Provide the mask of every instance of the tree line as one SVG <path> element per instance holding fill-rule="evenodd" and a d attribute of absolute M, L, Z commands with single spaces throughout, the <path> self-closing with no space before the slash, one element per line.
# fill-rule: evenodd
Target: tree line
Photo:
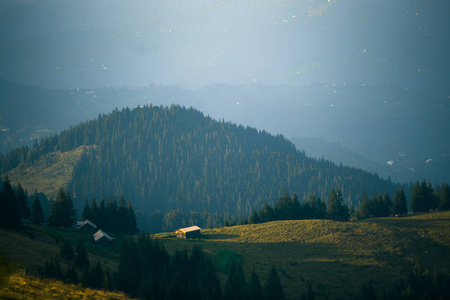
<path fill-rule="evenodd" d="M 338 190 L 332 189 L 326 203 L 313 193 L 310 194 L 308 200 L 300 202 L 296 193 L 291 196 L 286 189 L 272 207 L 266 201 L 262 206 L 260 210 L 254 210 L 247 220 L 242 223 L 261 223 L 279 220 L 325 219 L 329 219 L 339 221 L 348 221 L 351 216 L 360 219 L 379 217 L 399 216 L 408 214 L 408 206 L 403 187 L 396 190 L 393 201 L 387 192 L 383 196 L 381 193 L 373 194 L 369 200 L 365 191 L 359 208 L 355 209 L 344 204 L 342 193 Z M 450 200 L 449 185 L 445 183 L 432 189 L 431 184 L 424 181 L 420 184 L 418 181 L 414 184 L 410 204 L 410 210 L 415 213 L 420 212 L 427 212 L 431 210 L 450 210 Z"/>
<path fill-rule="evenodd" d="M 102 196 L 101 200 L 98 204 L 94 197 L 90 203 L 86 202 L 83 211 L 82 216 L 83 220 L 88 220 L 97 225 L 97 227 L 111 233 L 122 234 L 134 234 L 138 232 L 135 213 L 130 200 L 127 202 L 122 194 L 118 203 L 116 197 L 112 197 L 106 198 Z"/>
<path fill-rule="evenodd" d="M 30 208 L 27 193 L 19 182 L 17 188 L 13 187 L 8 177 L 7 176 L 1 181 L 0 194 L 0 227 L 15 229 L 22 227 L 24 221 L 28 221 L 33 224 L 40 225 L 46 224 L 50 226 L 72 228 L 76 219 L 76 212 L 70 192 L 61 187 L 59 189 L 56 197 L 50 204 L 49 214 L 45 216 L 37 191 L 34 193 L 31 209 Z M 89 205 L 86 203 L 82 216 L 85 220 L 88 219 L 99 227 L 111 233 L 122 234 L 134 234 L 138 232 L 135 213 L 130 201 L 126 202 L 124 197 L 121 196 L 118 204 L 116 197 L 107 198 L 103 197 L 99 204 L 94 197 Z"/>

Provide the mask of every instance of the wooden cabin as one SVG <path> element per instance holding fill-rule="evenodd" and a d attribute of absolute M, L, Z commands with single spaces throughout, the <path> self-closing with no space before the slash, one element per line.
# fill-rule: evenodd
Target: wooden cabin
<path fill-rule="evenodd" d="M 90 233 L 94 233 L 98 230 L 96 225 L 90 221 L 88 220 L 83 221 L 77 222 L 77 229 L 79 232 Z"/>
<path fill-rule="evenodd" d="M 94 240 L 97 246 L 107 246 L 112 244 L 114 240 L 113 238 L 106 233 L 100 229 L 93 235 Z"/>
<path fill-rule="evenodd" d="M 183 228 L 179 229 L 175 232 L 177 236 L 177 238 L 182 238 L 186 239 L 193 238 L 199 238 L 200 236 L 200 232 L 201 228 L 197 226 L 190 226 L 192 227 Z"/>

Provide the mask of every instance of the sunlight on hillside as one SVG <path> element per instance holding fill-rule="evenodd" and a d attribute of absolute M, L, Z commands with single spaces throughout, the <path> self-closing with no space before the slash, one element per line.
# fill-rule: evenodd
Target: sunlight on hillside
<path fill-rule="evenodd" d="M 44 279 L 40 279 L 32 276 L 26 275 L 24 271 L 18 271 L 10 276 L 0 288 L 0 298 L 5 299 L 112 299 L 131 299 L 122 294 L 84 288 L 80 285 L 65 284 L 59 281 Z"/>

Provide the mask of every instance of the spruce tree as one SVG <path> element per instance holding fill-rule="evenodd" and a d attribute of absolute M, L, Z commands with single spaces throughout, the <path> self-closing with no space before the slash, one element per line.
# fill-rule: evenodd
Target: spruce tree
<path fill-rule="evenodd" d="M 249 223 L 251 224 L 255 224 L 260 223 L 260 220 L 258 212 L 255 209 L 250 216 L 249 219 Z"/>
<path fill-rule="evenodd" d="M 21 221 L 19 207 L 17 201 L 16 195 L 14 191 L 10 182 L 9 178 L 6 176 L 2 183 L 0 191 L 0 227 L 13 228 L 17 228 L 21 225 Z"/>
<path fill-rule="evenodd" d="M 60 249 L 60 255 L 62 259 L 69 261 L 73 260 L 75 255 L 72 247 L 70 243 L 66 240 L 63 243 L 63 244 Z"/>
<path fill-rule="evenodd" d="M 266 283 L 264 287 L 264 299 L 267 300 L 284 300 L 285 298 L 284 294 L 284 290 L 275 267 L 272 267 L 271 272 L 270 270 L 269 276 Z"/>
<path fill-rule="evenodd" d="M 100 226 L 99 221 L 99 214 L 98 209 L 99 211 L 98 205 L 95 198 L 93 197 L 90 204 L 89 213 L 89 220 L 98 226 Z"/>
<path fill-rule="evenodd" d="M 126 220 L 127 220 L 126 224 L 126 228 L 127 228 L 126 234 L 134 234 L 138 232 L 137 225 L 136 216 L 134 212 L 134 210 L 130 201 L 128 201 L 127 206 L 127 216 Z"/>
<path fill-rule="evenodd" d="M 89 267 L 90 264 L 87 252 L 85 248 L 81 239 L 79 239 L 76 250 L 75 262 L 75 266 L 79 268 Z"/>
<path fill-rule="evenodd" d="M 17 190 L 17 204 L 18 202 L 20 216 L 21 218 L 26 220 L 30 218 L 30 209 L 28 205 L 28 198 L 21 184 L 22 183 L 18 183 Z"/>
<path fill-rule="evenodd" d="M 363 196 L 362 201 L 360 205 L 359 209 L 357 213 L 357 218 L 360 219 L 364 219 L 370 217 L 369 200 L 365 191 L 363 194 Z"/>
<path fill-rule="evenodd" d="M 383 202 L 382 209 L 382 215 L 383 217 L 387 217 L 391 215 L 392 211 L 392 202 L 390 197 L 388 193 L 387 192 L 383 195 L 382 202 Z"/>
<path fill-rule="evenodd" d="M 260 211 L 259 212 L 259 218 L 260 222 L 269 222 L 274 220 L 274 211 L 272 207 L 266 202 L 265 201 Z"/>
<path fill-rule="evenodd" d="M 396 190 L 392 206 L 392 213 L 394 216 L 397 215 L 407 214 L 407 206 L 405 194 L 404 195 L 403 187 L 401 187 L 399 191 L 399 189 L 396 189 Z"/>
<path fill-rule="evenodd" d="M 337 193 L 333 188 L 328 198 L 328 217 L 333 220 L 340 221 L 348 221 L 349 215 L 348 207 L 344 205 L 342 205 L 342 195 L 340 191 L 338 189 Z"/>
<path fill-rule="evenodd" d="M 440 196 L 439 209 L 442 210 L 450 210 L 450 193 L 449 184 L 447 183 L 448 184 L 443 184 L 441 187 Z"/>
<path fill-rule="evenodd" d="M 433 193 L 430 189 L 429 184 L 428 186 L 425 180 L 424 180 L 421 185 L 418 180 L 415 184 L 414 184 L 411 197 L 410 205 L 410 209 L 414 212 L 425 212 L 429 211 L 430 208 L 432 208 L 434 202 L 433 199 Z"/>
<path fill-rule="evenodd" d="M 83 210 L 82 215 L 82 219 L 85 220 L 90 220 L 92 223 L 90 212 L 90 208 L 88 203 L 86 200 Z"/>
<path fill-rule="evenodd" d="M 242 300 L 246 299 L 247 293 L 246 283 L 241 264 L 236 264 L 233 262 L 231 266 L 230 272 L 226 283 L 224 288 L 223 297 L 224 300 Z"/>
<path fill-rule="evenodd" d="M 253 300 L 257 300 L 262 299 L 262 287 L 258 276 L 255 270 L 253 268 L 248 284 L 247 295 L 247 299 Z"/>
<path fill-rule="evenodd" d="M 54 226 L 68 227 L 68 228 L 72 227 L 75 220 L 75 210 L 73 204 L 68 191 L 67 194 L 61 186 L 58 192 L 56 200 L 52 204 L 50 208 L 50 213 L 48 219 L 49 225 Z"/>
<path fill-rule="evenodd" d="M 31 219 L 32 224 L 41 225 L 43 224 L 45 219 L 42 207 L 39 199 L 37 195 L 38 194 L 35 194 L 33 200 L 32 210 Z"/>

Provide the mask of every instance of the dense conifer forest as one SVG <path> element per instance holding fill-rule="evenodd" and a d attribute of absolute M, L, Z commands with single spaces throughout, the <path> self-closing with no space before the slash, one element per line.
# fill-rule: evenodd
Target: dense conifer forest
<path fill-rule="evenodd" d="M 192 211 L 228 214 L 236 218 L 249 217 L 254 209 L 258 209 L 266 202 L 274 202 L 285 189 L 296 192 L 300 200 L 307 199 L 312 192 L 322 199 L 326 199 L 333 188 L 342 194 L 343 203 L 351 207 L 358 205 L 364 192 L 371 194 L 378 192 L 393 194 L 399 186 L 374 174 L 352 168 L 336 165 L 323 159 L 319 160 L 309 158 L 281 135 L 273 136 L 266 132 L 213 119 L 194 109 L 177 106 L 166 107 L 150 105 L 133 109 L 114 110 L 111 114 L 98 116 L 95 120 L 80 124 L 53 136 L 34 143 L 33 147 L 17 148 L 0 158 L 1 171 L 5 172 L 22 164 L 29 166 L 44 155 L 53 151 L 69 151 L 84 145 L 90 145 L 74 167 L 72 179 L 68 187 L 74 195 L 74 205 L 79 210 L 94 197 L 98 199 L 105 195 L 123 195 L 133 203 L 134 208 L 149 215 L 156 211 L 181 210 L 188 213 Z"/>

